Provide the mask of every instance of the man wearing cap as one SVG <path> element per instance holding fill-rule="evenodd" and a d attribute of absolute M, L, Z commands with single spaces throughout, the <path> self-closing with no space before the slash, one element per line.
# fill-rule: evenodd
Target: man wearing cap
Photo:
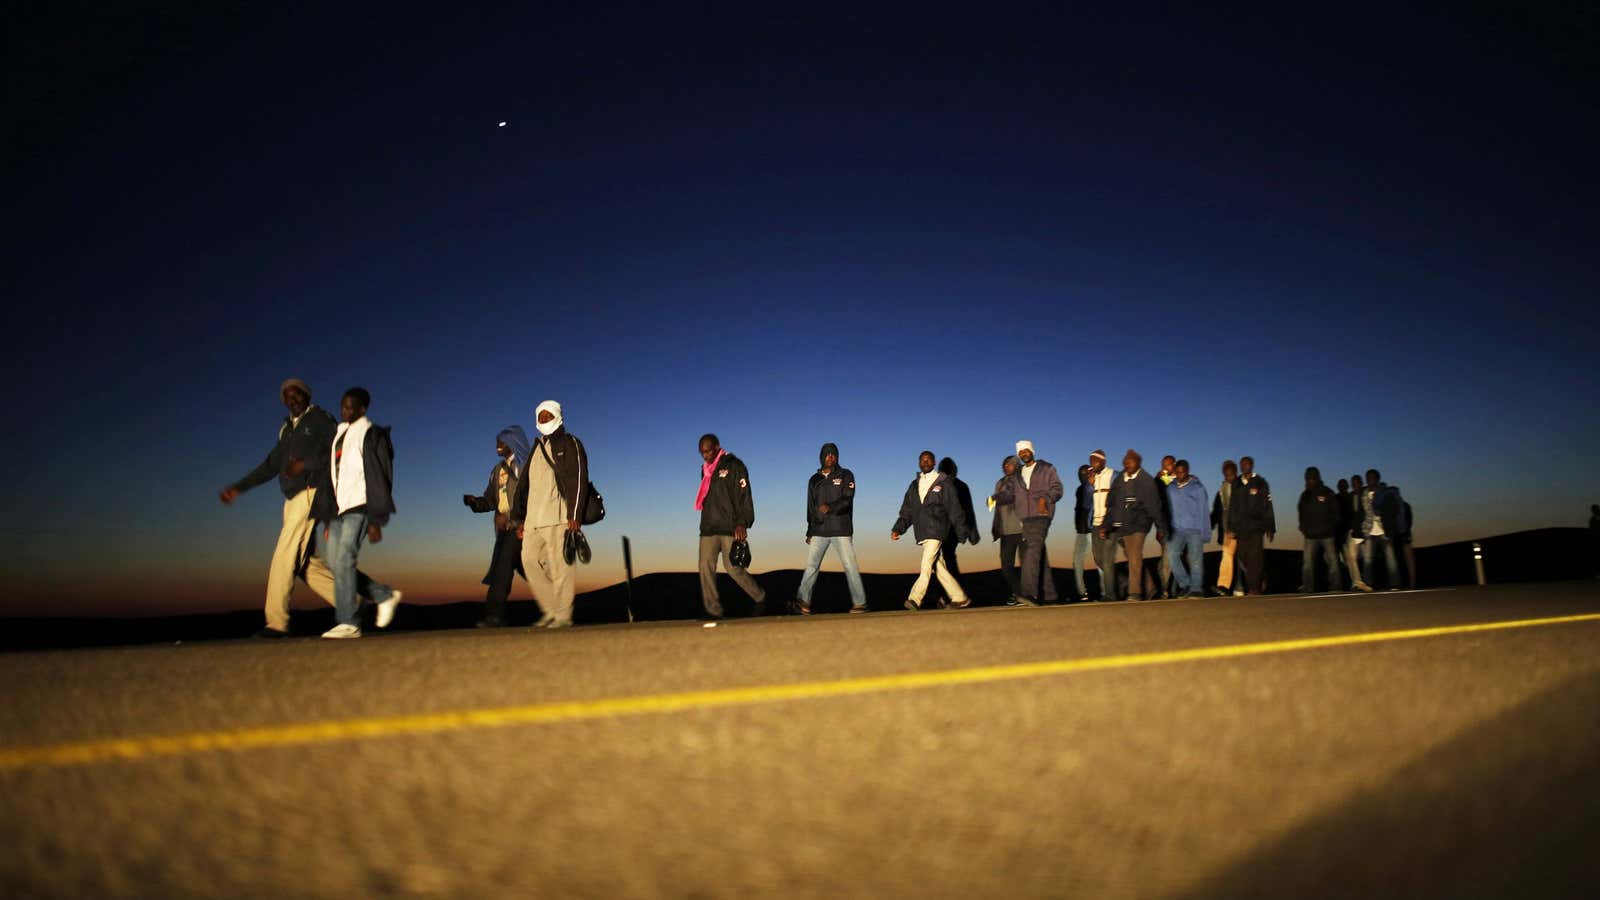
<path fill-rule="evenodd" d="M 1036 459 L 1031 441 L 1021 440 L 1015 444 L 1020 467 L 1008 480 L 1006 490 L 995 495 L 996 504 L 1012 504 L 1022 523 L 1021 601 L 1025 605 L 1036 606 L 1041 601 L 1050 605 L 1058 602 L 1058 594 L 1048 560 L 1046 541 L 1057 503 L 1064 495 L 1064 487 L 1054 466 L 1046 461 Z"/>
<path fill-rule="evenodd" d="M 315 593 L 331 605 L 335 602 L 333 575 L 317 553 L 309 552 L 314 526 L 311 511 L 316 492 L 309 480 L 333 441 L 336 424 L 331 414 L 311 403 L 311 390 L 302 379 L 290 378 L 281 383 L 279 397 L 289 413 L 279 427 L 277 442 L 260 465 L 220 492 L 220 501 L 230 506 L 239 495 L 276 477 L 285 499 L 281 529 L 269 569 L 264 610 L 266 623 L 256 637 L 283 638 L 289 635 L 291 597 L 295 578 L 300 577 Z M 357 572 L 358 593 L 370 599 L 368 577 Z"/>
<path fill-rule="evenodd" d="M 1089 455 L 1086 483 L 1090 496 L 1089 511 L 1089 524 L 1092 534 L 1092 554 L 1099 574 L 1100 586 L 1100 598 L 1102 602 L 1112 602 L 1121 599 L 1115 565 L 1117 541 L 1102 530 L 1107 514 L 1106 502 L 1116 474 L 1106 466 L 1106 452 L 1098 448 Z"/>
<path fill-rule="evenodd" d="M 524 477 L 519 481 L 510 517 L 522 546 L 522 566 L 541 614 L 534 627 L 562 628 L 571 626 L 575 598 L 574 559 L 567 555 L 567 533 L 578 533 L 590 495 L 588 489 L 588 462 L 584 444 L 566 430 L 560 403 L 547 399 L 536 408 L 536 428 L 540 434 L 530 451 Z"/>
<path fill-rule="evenodd" d="M 1167 529 L 1158 482 L 1142 468 L 1142 455 L 1130 448 L 1123 459 L 1123 472 L 1115 476 L 1107 501 L 1107 516 L 1100 529 L 1102 535 L 1120 539 L 1128 564 L 1128 598 L 1155 599 L 1155 593 L 1145 594 L 1143 581 L 1144 543 L 1152 526 L 1156 527 L 1158 538 L 1164 545 Z"/>
<path fill-rule="evenodd" d="M 836 444 L 827 441 L 819 450 L 819 468 L 808 480 L 806 542 L 809 546 L 808 560 L 798 588 L 794 609 L 802 614 L 811 615 L 811 599 L 822 561 L 830 546 L 837 549 L 844 571 L 852 603 L 851 613 L 865 613 L 867 609 L 865 592 L 853 546 L 853 500 L 856 488 L 855 478 L 850 469 L 839 467 L 839 450 Z"/>

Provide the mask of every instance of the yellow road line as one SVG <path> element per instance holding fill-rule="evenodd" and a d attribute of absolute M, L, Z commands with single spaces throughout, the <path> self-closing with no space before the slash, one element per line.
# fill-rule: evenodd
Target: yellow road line
<path fill-rule="evenodd" d="M 0 771 L 85 764 L 238 749 L 288 746 L 373 738 L 694 710 L 1011 680 L 1054 675 L 1244 657 L 1285 652 L 1585 622 L 1600 621 L 1600 613 L 1365 633 L 1223 646 L 866 677 L 793 684 L 720 689 L 412 715 L 338 720 L 170 735 L 94 740 L 43 746 L 0 748 Z"/>

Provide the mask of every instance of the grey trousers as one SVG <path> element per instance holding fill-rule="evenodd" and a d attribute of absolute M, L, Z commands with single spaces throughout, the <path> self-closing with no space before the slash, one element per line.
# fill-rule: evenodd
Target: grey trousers
<path fill-rule="evenodd" d="M 1118 542 L 1115 537 L 1102 538 L 1096 531 L 1092 538 L 1092 553 L 1100 578 L 1101 601 L 1115 601 L 1121 599 L 1116 568 L 1116 555 Z"/>
<path fill-rule="evenodd" d="M 1023 597 L 1047 603 L 1058 602 L 1058 595 L 1052 572 L 1049 567 L 1046 543 L 1051 520 L 1043 517 L 1031 517 L 1023 520 L 1023 537 L 1021 571 L 1021 593 Z"/>
<path fill-rule="evenodd" d="M 716 578 L 719 557 L 724 557 L 731 549 L 734 539 L 731 535 L 701 536 L 699 546 L 699 569 L 703 603 L 708 614 L 720 617 L 723 613 L 716 584 Z M 765 600 L 764 591 L 747 569 L 735 567 L 730 564 L 726 565 L 728 573 L 737 585 L 754 600 L 758 602 Z"/>

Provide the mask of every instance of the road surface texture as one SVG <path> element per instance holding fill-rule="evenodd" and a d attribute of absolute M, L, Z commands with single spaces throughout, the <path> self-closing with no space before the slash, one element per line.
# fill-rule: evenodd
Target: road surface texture
<path fill-rule="evenodd" d="M 1592 896 L 1600 866 L 1600 592 L 1594 582 L 1368 595 L 1302 596 L 728 621 L 715 628 L 676 621 L 545 631 L 395 633 L 353 641 L 226 642 L 9 654 L 0 658 L 6 698 L 0 718 L 0 896 L 1020 897 Z"/>

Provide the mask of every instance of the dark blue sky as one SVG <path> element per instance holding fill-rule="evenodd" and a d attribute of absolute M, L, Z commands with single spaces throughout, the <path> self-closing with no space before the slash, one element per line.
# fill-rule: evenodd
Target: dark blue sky
<path fill-rule="evenodd" d="M 1184 12 L 1133 20 L 1104 9 L 1001 15 L 972 7 L 889 16 L 824 7 L 782 15 L 530 8 L 516 14 L 340 12 L 220 6 L 155 14 L 45 11 L 19 15 L 7 54 L 13 244 L 7 358 L 22 424 L 9 437 L 7 608 L 93 611 L 247 607 L 258 603 L 279 504 L 269 487 L 224 510 L 214 493 L 261 458 L 276 432 L 278 381 L 302 376 L 326 405 L 357 382 L 374 393 L 373 419 L 395 426 L 399 517 L 362 563 L 422 597 L 473 598 L 488 552 L 488 525 L 459 506 L 460 493 L 482 488 L 496 431 L 554 397 L 589 448 L 610 512 L 586 586 L 618 578 L 617 535 L 632 534 L 643 570 L 693 566 L 696 436 L 712 429 L 750 465 L 757 490 L 756 570 L 800 564 L 803 487 L 821 441 L 836 440 L 863 487 L 856 524 L 868 569 L 909 569 L 912 555 L 885 536 L 921 448 L 954 456 L 981 497 L 1019 436 L 1066 468 L 1095 448 L 1186 455 L 1209 486 L 1223 457 L 1254 454 L 1289 534 L 1304 466 L 1335 476 L 1377 465 L 1415 505 L 1421 544 L 1581 520 L 1600 492 L 1581 489 L 1595 438 L 1596 150 L 1596 15 L 1572 6 L 1466 17 L 1329 8 L 1263 17 Z"/>

